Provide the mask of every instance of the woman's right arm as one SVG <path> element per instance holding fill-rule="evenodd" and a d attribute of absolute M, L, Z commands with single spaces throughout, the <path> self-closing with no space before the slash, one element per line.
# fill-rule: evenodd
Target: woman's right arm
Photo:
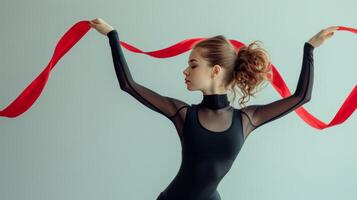
<path fill-rule="evenodd" d="M 173 98 L 161 95 L 141 85 L 134 81 L 132 77 L 121 48 L 118 33 L 115 29 L 107 33 L 107 36 L 109 39 L 114 66 L 118 81 L 121 89 L 129 94 L 143 104 L 149 108 L 163 115 L 172 121 L 180 109 L 188 105 L 188 104 L 180 100 Z"/>

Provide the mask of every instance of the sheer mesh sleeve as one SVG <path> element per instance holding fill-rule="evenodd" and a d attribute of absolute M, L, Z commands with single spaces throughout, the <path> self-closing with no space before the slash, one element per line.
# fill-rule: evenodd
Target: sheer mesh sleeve
<path fill-rule="evenodd" d="M 304 104 L 310 100 L 313 86 L 313 54 L 314 46 L 305 41 L 303 55 L 302 68 L 300 74 L 295 92 L 291 96 L 263 105 L 251 105 L 240 109 L 242 112 L 243 131 L 246 138 L 250 132 L 266 123 L 277 119 L 291 112 Z"/>
<path fill-rule="evenodd" d="M 114 28 L 114 30 L 110 31 L 107 35 L 111 49 L 114 66 L 118 81 L 121 89 L 129 94 L 143 104 L 149 108 L 163 115 L 168 118 L 172 121 L 180 109 L 189 105 L 181 100 L 161 95 L 135 82 L 132 77 L 124 56 L 122 49 L 119 42 L 119 37 L 117 32 Z"/>

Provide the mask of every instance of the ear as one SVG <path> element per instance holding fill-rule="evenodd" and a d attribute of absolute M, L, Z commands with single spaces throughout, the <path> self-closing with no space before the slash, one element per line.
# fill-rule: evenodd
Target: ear
<path fill-rule="evenodd" d="M 214 65 L 212 68 L 212 75 L 215 76 L 219 74 L 222 69 L 223 68 L 219 65 Z"/>

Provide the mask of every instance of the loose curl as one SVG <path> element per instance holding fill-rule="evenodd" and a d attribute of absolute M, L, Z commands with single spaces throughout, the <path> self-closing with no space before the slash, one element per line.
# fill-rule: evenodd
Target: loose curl
<path fill-rule="evenodd" d="M 233 102 L 237 96 L 236 91 L 237 86 L 240 90 L 242 96 L 239 100 L 239 105 L 244 108 L 246 103 L 249 101 L 251 96 L 255 97 L 255 94 L 262 89 L 266 80 L 272 80 L 272 68 L 268 52 L 258 44 L 263 42 L 257 40 L 251 43 L 247 46 L 243 46 L 237 50 L 223 35 L 218 35 L 213 37 L 207 38 L 196 43 L 193 47 L 193 49 L 198 49 L 201 56 L 207 60 L 210 66 L 217 64 L 224 68 L 226 68 L 228 73 L 225 74 L 226 85 L 229 85 L 234 94 Z"/>

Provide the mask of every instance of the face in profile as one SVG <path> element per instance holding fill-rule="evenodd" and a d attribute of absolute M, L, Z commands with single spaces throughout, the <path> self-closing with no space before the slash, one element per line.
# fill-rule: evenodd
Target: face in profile
<path fill-rule="evenodd" d="M 200 55 L 200 50 L 201 49 L 197 48 L 196 49 L 192 49 L 189 56 L 188 63 L 188 67 L 183 71 L 185 78 L 185 80 L 184 80 L 188 90 L 192 91 L 195 90 L 202 90 L 209 87 L 209 84 L 211 80 L 211 72 L 212 68 L 210 67 L 208 62 L 202 57 Z"/>

